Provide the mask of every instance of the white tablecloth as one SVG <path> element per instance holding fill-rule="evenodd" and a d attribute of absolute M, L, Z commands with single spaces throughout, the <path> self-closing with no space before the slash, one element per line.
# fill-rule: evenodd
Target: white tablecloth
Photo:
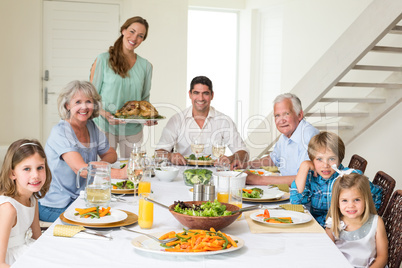
<path fill-rule="evenodd" d="M 132 246 L 131 240 L 139 235 L 115 228 L 111 232 L 113 240 L 106 240 L 56 237 L 52 236 L 54 224 L 62 224 L 60 218 L 44 233 L 12 267 L 19 268 L 70 267 L 137 267 L 192 268 L 219 267 L 223 265 L 234 267 L 299 267 L 314 268 L 331 267 L 338 268 L 351 267 L 346 259 L 327 236 L 323 233 L 293 233 L 251 234 L 244 216 L 223 230 L 226 233 L 242 238 L 245 242 L 245 247 L 233 252 L 206 256 L 172 256 L 168 254 L 164 255 L 139 251 Z M 189 187 L 185 186 L 181 175 L 172 182 L 162 182 L 153 177 L 152 186 L 155 200 L 159 201 L 164 204 L 169 205 L 178 200 L 185 201 L 192 200 L 189 193 Z M 182 230 L 183 226 L 164 208 L 154 205 L 154 223 L 152 229 L 144 230 L 136 224 L 127 227 L 146 233 L 165 232 L 173 230 Z M 110 207 L 125 210 L 138 214 L 138 205 L 134 206 L 132 202 L 123 203 L 119 202 L 112 202 Z M 83 199 L 79 198 L 69 208 L 86 207 Z M 126 200 L 131 201 L 132 197 L 123 196 Z"/>

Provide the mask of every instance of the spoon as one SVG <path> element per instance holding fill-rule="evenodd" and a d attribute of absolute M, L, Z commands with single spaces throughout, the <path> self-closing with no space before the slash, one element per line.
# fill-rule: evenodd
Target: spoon
<path fill-rule="evenodd" d="M 166 243 L 174 241 L 178 239 L 177 237 L 161 240 L 156 237 L 155 236 L 140 232 L 130 229 L 129 229 L 125 227 L 120 227 L 120 229 L 127 231 L 128 231 L 144 235 L 158 242 L 159 243 L 165 244 Z"/>
<path fill-rule="evenodd" d="M 232 211 L 232 215 L 236 213 L 241 212 L 252 210 L 261 209 L 263 208 L 263 205 L 262 204 L 258 204 L 260 205 L 251 206 L 239 209 L 240 210 Z"/>
<path fill-rule="evenodd" d="M 154 200 L 147 197 L 144 198 L 145 201 L 149 201 L 150 202 L 158 205 L 170 210 L 170 209 L 169 207 Z"/>
<path fill-rule="evenodd" d="M 244 169 L 244 170 L 240 172 L 240 173 L 235 176 L 236 177 L 240 176 L 240 175 L 248 170 L 249 169 Z"/>

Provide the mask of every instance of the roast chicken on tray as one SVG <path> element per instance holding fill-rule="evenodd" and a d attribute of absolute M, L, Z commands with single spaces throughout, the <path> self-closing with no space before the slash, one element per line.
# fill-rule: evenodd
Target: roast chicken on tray
<path fill-rule="evenodd" d="M 118 110 L 115 114 L 116 117 L 120 117 L 139 116 L 149 118 L 155 118 L 158 116 L 158 112 L 154 106 L 147 101 L 127 101 L 123 106 L 123 107 Z"/>

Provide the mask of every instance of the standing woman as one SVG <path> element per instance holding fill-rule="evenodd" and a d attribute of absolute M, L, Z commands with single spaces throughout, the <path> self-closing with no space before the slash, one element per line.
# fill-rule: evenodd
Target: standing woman
<path fill-rule="evenodd" d="M 119 109 L 128 101 L 135 100 L 139 101 L 144 100 L 149 101 L 152 75 L 152 64 L 133 51 L 147 38 L 149 23 L 141 17 L 137 16 L 129 19 L 120 28 L 121 35 L 109 49 L 109 51 L 101 54 L 97 57 L 91 69 L 90 80 L 95 86 L 102 98 L 102 108 L 100 112 L 101 117 L 94 119 L 95 123 L 106 135 L 111 146 L 116 149 L 118 144 L 120 148 L 120 156 L 123 158 L 128 158 L 132 149 L 133 143 L 142 142 L 143 134 L 141 124 L 126 124 L 119 120 L 114 119 L 113 114 Z M 152 121 L 148 121 L 145 125 L 150 125 L 157 124 Z"/>

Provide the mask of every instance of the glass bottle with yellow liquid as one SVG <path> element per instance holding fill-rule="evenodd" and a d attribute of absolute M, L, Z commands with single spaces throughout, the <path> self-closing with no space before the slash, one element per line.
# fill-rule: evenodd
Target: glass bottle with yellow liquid
<path fill-rule="evenodd" d="M 141 229 L 149 229 L 152 227 L 153 223 L 153 203 L 145 200 L 144 198 L 146 197 L 148 198 L 152 198 L 151 193 L 141 193 L 139 198 L 139 202 L 138 223 Z"/>

